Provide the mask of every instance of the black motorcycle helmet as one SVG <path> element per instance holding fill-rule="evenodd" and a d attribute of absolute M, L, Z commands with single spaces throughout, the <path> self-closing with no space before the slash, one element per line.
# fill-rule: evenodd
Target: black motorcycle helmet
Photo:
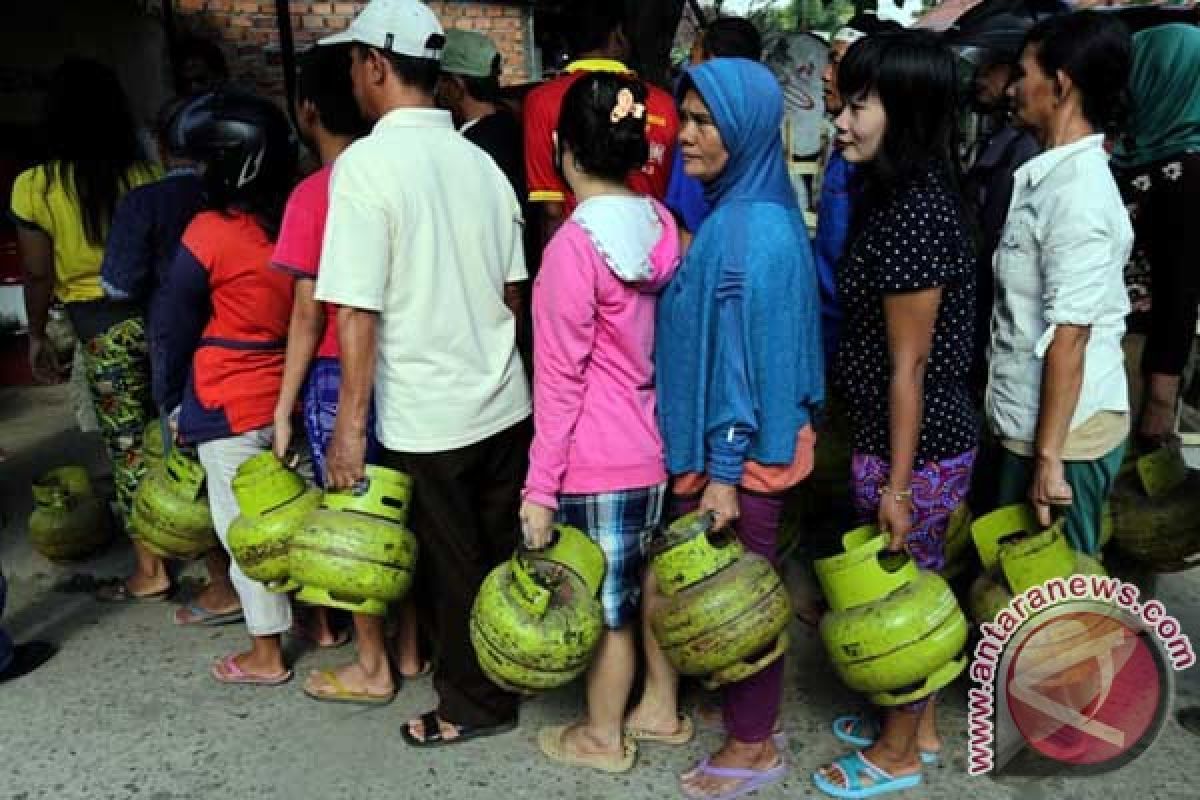
<path fill-rule="evenodd" d="M 1062 0 L 985 0 L 966 11 L 943 33 L 944 41 L 958 52 L 961 57 L 976 65 L 1017 62 L 1026 36 L 1033 24 L 1042 18 L 1071 10 Z"/>
<path fill-rule="evenodd" d="M 980 114 L 990 114 L 1007 106 L 1006 98 L 983 100 L 978 89 L 980 77 L 999 67 L 1018 63 L 1027 33 L 1039 19 L 1069 10 L 1061 0 L 985 0 L 966 11 L 943 34 L 943 39 L 966 65 L 960 72 L 964 80 L 961 90 L 964 104 Z"/>
<path fill-rule="evenodd" d="M 295 173 L 298 155 L 297 139 L 284 112 L 273 103 L 259 96 L 232 89 L 223 89 L 191 97 L 176 111 L 168 127 L 168 147 L 199 163 L 202 167 L 210 205 L 220 208 L 237 205 L 248 198 L 277 194 L 290 186 Z"/>

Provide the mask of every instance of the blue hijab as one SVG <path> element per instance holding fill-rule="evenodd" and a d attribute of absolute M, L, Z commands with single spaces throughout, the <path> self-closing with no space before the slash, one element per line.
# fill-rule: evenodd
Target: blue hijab
<path fill-rule="evenodd" d="M 712 206 L 736 200 L 778 203 L 786 207 L 797 208 L 798 204 L 787 170 L 780 131 L 783 122 L 784 100 L 776 78 L 764 65 L 745 59 L 716 59 L 690 69 L 681 83 L 678 98 L 682 100 L 688 89 L 694 88 L 700 94 L 713 117 L 730 157 L 725 169 L 717 180 L 705 186 L 705 195 Z"/>
<path fill-rule="evenodd" d="M 680 97 L 693 87 L 707 105 L 730 157 L 722 174 L 704 189 L 714 209 L 700 227 L 680 270 L 660 300 L 656 340 L 660 419 L 670 473 L 704 472 L 722 483 L 738 484 L 746 460 L 772 465 L 792 464 L 798 434 L 824 396 L 817 284 L 808 236 L 787 171 L 780 133 L 783 113 L 783 96 L 775 77 L 762 64 L 744 59 L 716 59 L 689 70 L 680 88 Z"/>

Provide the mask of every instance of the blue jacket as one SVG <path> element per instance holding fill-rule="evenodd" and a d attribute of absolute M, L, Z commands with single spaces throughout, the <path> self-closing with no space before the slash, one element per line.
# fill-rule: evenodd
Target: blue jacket
<path fill-rule="evenodd" d="M 844 159 L 839 149 L 834 148 L 826 167 L 820 193 L 817 228 L 813 242 L 821 299 L 821 317 L 824 351 L 828 363 L 832 363 L 837 353 L 842 316 L 837 288 L 837 268 L 846 246 L 853 209 L 854 193 L 855 167 Z"/>
<path fill-rule="evenodd" d="M 159 329 L 163 327 L 162 289 L 184 232 L 192 218 L 203 208 L 205 185 L 195 169 L 174 169 L 161 180 L 133 189 L 118 204 L 108 236 L 101 270 L 102 284 L 107 296 L 119 300 L 129 300 L 146 304 L 148 339 L 152 381 L 152 393 L 156 406 L 161 410 L 169 406 L 168 389 L 165 382 L 167 356 Z"/>
<path fill-rule="evenodd" d="M 746 460 L 778 466 L 792 463 L 798 433 L 824 398 L 816 276 L 807 234 L 788 175 L 778 131 L 782 120 L 783 97 L 774 76 L 761 64 L 743 59 L 717 59 L 690 70 L 680 92 L 694 86 L 710 110 L 730 156 L 724 172 L 705 189 L 713 210 L 698 231 L 681 269 L 660 299 L 656 339 L 660 421 L 670 473 L 705 472 L 719 483 L 738 484 Z"/>

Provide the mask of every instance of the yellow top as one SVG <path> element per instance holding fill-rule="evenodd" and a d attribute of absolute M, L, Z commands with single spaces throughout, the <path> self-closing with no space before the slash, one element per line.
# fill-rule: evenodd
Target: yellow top
<path fill-rule="evenodd" d="M 54 291 L 59 300 L 66 303 L 100 299 L 104 297 L 99 275 L 105 248 L 88 243 L 76 193 L 56 180 L 47 188 L 49 173 L 45 165 L 38 165 L 20 174 L 12 185 L 11 210 L 18 223 L 38 228 L 52 238 L 54 251 Z M 133 165 L 127 176 L 130 189 L 162 177 L 158 165 L 146 162 Z"/>
<path fill-rule="evenodd" d="M 593 59 L 582 59 L 571 62 L 565 68 L 566 73 L 573 73 L 577 71 L 594 72 L 628 73 L 630 69 L 620 61 L 609 59 L 595 58 Z"/>

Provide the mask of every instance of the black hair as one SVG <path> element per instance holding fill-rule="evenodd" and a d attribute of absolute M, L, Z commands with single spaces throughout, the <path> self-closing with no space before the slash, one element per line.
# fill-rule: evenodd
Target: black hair
<path fill-rule="evenodd" d="M 958 83 L 957 60 L 935 33 L 919 30 L 903 30 L 898 32 L 871 35 L 852 44 L 839 65 L 838 85 L 847 104 L 862 99 L 872 91 L 879 97 L 886 114 L 886 126 L 878 153 L 864 171 L 866 199 L 862 211 L 883 206 L 899 190 L 933 166 L 953 193 L 960 194 L 961 180 L 958 158 Z M 866 213 L 856 215 L 859 221 L 865 219 Z"/>
<path fill-rule="evenodd" d="M 1079 11 L 1046 18 L 1034 25 L 1025 39 L 1025 47 L 1036 46 L 1036 61 L 1044 72 L 1053 79 L 1060 70 L 1068 75 L 1081 94 L 1084 115 L 1095 130 L 1110 133 L 1118 130 L 1123 126 L 1130 107 L 1129 81 L 1132 65 L 1132 39 L 1128 27 L 1113 15 L 1094 11 Z"/>
<path fill-rule="evenodd" d="M 858 12 L 840 27 L 847 27 L 858 31 L 869 37 L 874 35 L 886 33 L 897 33 L 906 29 L 894 20 L 882 19 L 875 13 L 871 12 Z"/>
<path fill-rule="evenodd" d="M 104 244 L 118 199 L 130 188 L 129 171 L 146 157 L 138 138 L 136 123 L 126 95 L 116 75 L 109 67 L 89 59 L 73 58 L 65 61 L 54 71 L 48 86 L 42 133 L 46 148 L 47 191 L 56 183 L 78 198 L 85 236 L 89 244 L 100 247 Z"/>
<path fill-rule="evenodd" d="M 702 36 L 702 50 L 706 56 L 743 58 L 758 61 L 762 59 L 763 47 L 762 37 L 756 26 L 747 18 L 736 16 L 720 16 L 710 22 L 704 29 Z"/>
<path fill-rule="evenodd" d="M 354 98 L 350 70 L 351 65 L 349 48 L 345 46 L 314 46 L 299 55 L 296 66 L 296 98 L 298 102 L 311 102 L 315 107 L 322 126 L 334 135 L 357 137 L 369 132 L 369 126 L 363 117 Z"/>
<path fill-rule="evenodd" d="M 500 101 L 500 86 L 498 74 L 494 73 L 486 77 L 468 76 L 458 76 L 462 80 L 466 92 L 477 101 L 487 103 L 495 103 Z"/>
<path fill-rule="evenodd" d="M 567 27 L 566 34 L 568 49 L 572 58 L 577 58 L 582 54 L 604 49 L 613 33 L 621 29 L 624 24 L 623 3 L 615 0 L 581 0 L 572 4 L 569 13 L 572 22 Z"/>
<path fill-rule="evenodd" d="M 582 170 L 589 174 L 616 182 L 623 182 L 631 171 L 642 166 L 649 157 L 649 146 L 646 135 L 646 114 L 635 115 L 631 112 L 615 123 L 611 118 L 621 90 L 630 90 L 635 102 L 644 105 L 647 97 L 647 87 L 637 78 L 609 73 L 590 73 L 575 82 L 567 92 L 562 103 L 558 126 L 559 148 L 564 152 L 569 149 Z"/>
<path fill-rule="evenodd" d="M 177 84 L 177 91 L 181 94 L 209 90 L 228 81 L 230 73 L 226 59 L 219 46 L 209 39 L 196 35 L 186 35 L 177 41 L 174 49 Z M 201 86 L 184 85 L 187 77 L 183 73 L 183 67 L 189 60 L 196 60 L 201 62 L 213 80 Z"/>
<path fill-rule="evenodd" d="M 373 50 L 386 60 L 401 83 L 430 94 L 435 92 L 441 69 L 440 60 L 403 55 L 387 50 L 357 43 L 352 46 L 358 48 L 361 56 Z"/>

